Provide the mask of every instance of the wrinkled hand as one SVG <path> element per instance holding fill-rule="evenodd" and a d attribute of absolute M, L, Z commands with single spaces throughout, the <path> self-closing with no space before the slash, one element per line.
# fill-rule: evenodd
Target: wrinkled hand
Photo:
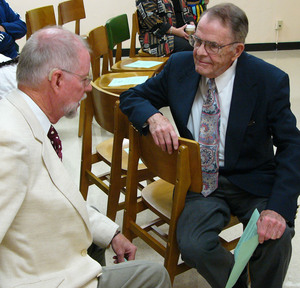
<path fill-rule="evenodd" d="M 115 259 L 114 263 L 120 263 L 125 261 L 124 257 L 128 260 L 134 260 L 137 248 L 137 247 L 130 242 L 124 235 L 120 233 L 112 239 L 111 244 L 113 250 L 116 254 L 116 256 L 112 257 Z"/>
<path fill-rule="evenodd" d="M 261 244 L 265 241 L 271 239 L 273 240 L 278 239 L 282 236 L 285 230 L 286 226 L 286 222 L 284 218 L 281 215 L 274 211 L 270 210 L 265 210 L 263 211 L 262 211 L 259 218 L 257 222 L 257 230 L 259 243 Z"/>
<path fill-rule="evenodd" d="M 173 151 L 173 150 L 177 150 L 179 145 L 178 141 L 178 137 L 172 125 L 166 117 L 159 113 L 155 113 L 157 114 L 152 115 L 147 121 L 149 125 L 149 130 L 153 138 L 156 145 L 160 146 L 163 151 L 167 151 L 170 155 Z"/>
<path fill-rule="evenodd" d="M 6 32 L 5 28 L 1 25 L 0 26 L 0 32 Z"/>

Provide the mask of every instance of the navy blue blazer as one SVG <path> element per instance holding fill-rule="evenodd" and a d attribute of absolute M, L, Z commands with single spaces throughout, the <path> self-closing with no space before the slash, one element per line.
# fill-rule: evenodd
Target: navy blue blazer
<path fill-rule="evenodd" d="M 289 78 L 287 74 L 274 66 L 244 52 L 238 59 L 232 97 L 225 142 L 225 167 L 220 169 L 220 174 L 226 176 L 231 182 L 250 193 L 270 198 L 266 208 L 280 213 L 292 226 L 297 210 L 297 200 L 300 189 L 300 133 L 296 126 L 296 120 L 290 109 L 289 90 Z M 161 73 L 142 84 L 123 93 L 120 97 L 120 108 L 138 130 L 143 134 L 143 126 L 147 119 L 162 107 L 169 106 L 180 136 L 186 138 L 193 139 L 191 132 L 186 128 L 196 92 L 199 84 L 200 76 L 195 70 L 192 52 L 180 52 L 172 55 Z M 274 155 L 274 145 L 277 149 Z"/>

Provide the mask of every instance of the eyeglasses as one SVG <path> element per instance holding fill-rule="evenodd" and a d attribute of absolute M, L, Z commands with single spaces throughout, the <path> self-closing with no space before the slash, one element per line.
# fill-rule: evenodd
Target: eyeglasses
<path fill-rule="evenodd" d="M 195 48 L 198 49 L 203 43 L 204 47 L 204 48 L 208 54 L 218 54 L 220 50 L 221 49 L 227 46 L 235 44 L 240 42 L 234 42 L 224 45 L 220 45 L 215 42 L 207 41 L 205 41 L 201 39 L 195 35 L 192 35 L 189 40 L 190 45 Z"/>
<path fill-rule="evenodd" d="M 88 76 L 84 76 L 70 71 L 65 69 L 57 68 L 53 68 L 50 72 L 48 77 L 51 82 L 53 72 L 57 70 L 61 70 L 62 71 L 70 74 L 77 77 L 83 82 L 85 87 L 87 87 L 90 83 L 92 80 L 91 71 L 90 71 Z"/>
<path fill-rule="evenodd" d="M 75 73 L 67 70 L 65 69 L 59 69 L 65 72 L 75 76 L 79 78 L 84 84 L 85 87 L 87 87 L 90 83 L 92 80 L 92 78 L 90 74 L 91 73 L 90 71 L 88 76 L 85 76 L 78 74 Z"/>

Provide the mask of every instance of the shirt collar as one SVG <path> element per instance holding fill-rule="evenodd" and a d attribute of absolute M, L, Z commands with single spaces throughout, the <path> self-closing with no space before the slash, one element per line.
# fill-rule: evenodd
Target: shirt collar
<path fill-rule="evenodd" d="M 237 63 L 237 58 L 233 63 L 226 71 L 216 78 L 215 79 L 216 86 L 219 94 L 220 93 L 222 92 L 222 91 L 226 86 L 229 82 L 231 78 L 235 76 L 236 67 Z M 205 82 L 207 85 L 207 81 L 210 79 L 208 78 L 207 77 Z"/>
<path fill-rule="evenodd" d="M 46 134 L 47 134 L 50 128 L 51 124 L 51 123 L 45 114 L 40 108 L 27 94 L 20 90 L 18 91 L 20 91 L 23 98 L 29 106 L 36 117 L 41 125 Z"/>

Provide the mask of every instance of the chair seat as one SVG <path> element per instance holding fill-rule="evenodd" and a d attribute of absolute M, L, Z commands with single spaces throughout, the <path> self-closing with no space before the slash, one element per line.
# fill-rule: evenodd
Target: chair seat
<path fill-rule="evenodd" d="M 130 72 L 114 73 L 104 74 L 100 77 L 96 79 L 94 83 L 99 87 L 110 92 L 119 94 L 127 90 L 132 87 L 137 86 L 133 84 L 118 86 L 109 86 L 109 85 L 113 79 L 118 78 L 123 78 L 139 76 L 146 76 L 150 78 L 154 75 L 154 71 L 146 71 L 140 72 L 132 71 L 134 72 Z"/>
<path fill-rule="evenodd" d="M 174 185 L 171 184 L 161 179 L 155 181 L 148 185 L 142 190 L 141 194 L 142 198 L 148 207 L 161 217 L 165 221 L 168 223 L 171 217 L 172 202 L 173 198 Z M 237 217 L 232 215 L 228 224 L 224 228 L 223 230 L 227 229 L 236 225 L 240 223 Z"/>
<path fill-rule="evenodd" d="M 113 141 L 113 137 L 112 137 L 100 143 L 96 146 L 96 151 L 104 158 L 105 162 L 110 163 L 111 163 L 112 159 Z M 128 139 L 125 139 L 123 142 L 122 157 L 122 170 L 127 170 L 128 163 L 128 159 L 129 143 Z M 138 167 L 139 170 L 146 169 L 146 166 L 142 163 L 140 163 Z"/>
<path fill-rule="evenodd" d="M 155 181 L 148 185 L 142 190 L 141 195 L 142 199 L 144 200 L 146 205 L 152 210 L 152 209 L 156 210 L 154 212 L 156 213 L 168 223 L 171 217 L 172 201 L 173 195 L 174 185 L 171 184 L 161 179 Z"/>
<path fill-rule="evenodd" d="M 135 57 L 133 58 L 125 58 L 120 61 L 119 61 L 112 66 L 111 69 L 113 72 L 130 71 L 161 71 L 164 66 L 169 58 L 170 57 L 158 57 L 160 58 L 154 57 Z M 126 67 L 126 65 L 136 62 L 137 61 L 159 61 L 162 63 L 150 68 L 142 68 Z"/>

